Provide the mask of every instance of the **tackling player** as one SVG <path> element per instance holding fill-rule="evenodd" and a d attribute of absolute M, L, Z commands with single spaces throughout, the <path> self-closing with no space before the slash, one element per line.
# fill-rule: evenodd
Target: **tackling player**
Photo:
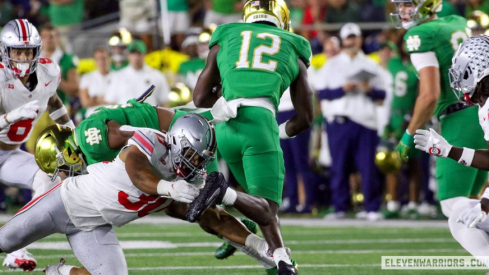
<path fill-rule="evenodd" d="M 284 159 L 278 138 L 292 138 L 309 127 L 313 119 L 311 91 L 307 79 L 307 68 L 310 64 L 311 48 L 307 40 L 288 31 L 290 25 L 288 8 L 283 0 L 248 0 L 243 9 L 244 23 L 233 23 L 221 25 L 213 32 L 209 45 L 210 50 L 205 67 L 198 80 L 193 96 L 196 107 L 212 108 L 213 121 L 221 122 L 216 127 L 216 133 L 220 151 L 240 185 L 244 188 L 245 192 L 237 192 L 222 181 L 222 177 L 214 177 L 215 180 L 207 180 L 203 191 L 190 209 L 188 216 L 189 221 L 195 220 L 202 211 L 212 204 L 221 204 L 232 205 L 239 211 L 252 220 L 258 223 L 269 245 L 280 274 L 298 274 L 285 250 L 279 226 L 277 212 L 282 199 L 284 175 Z M 275 116 L 280 97 L 290 85 L 291 99 L 297 113 L 290 119 L 278 127 Z M 213 90 L 222 82 L 222 94 Z"/>
<path fill-rule="evenodd" d="M 487 148 L 481 129 L 477 125 L 476 120 L 477 108 L 460 102 L 451 90 L 448 73 L 451 63 L 451 59 L 458 47 L 469 35 L 470 31 L 467 27 L 467 22 L 464 18 L 454 15 L 441 18 L 437 18 L 436 12 L 441 4 L 442 0 L 391 0 L 396 4 L 398 13 L 392 15 L 399 25 L 408 30 L 404 37 L 407 51 L 410 55 L 411 60 L 419 75 L 419 93 L 416 101 L 412 118 L 396 149 L 400 152 L 402 158 L 406 160 L 408 151 L 414 144 L 413 134 L 430 120 L 433 114 L 439 119 L 442 133 L 449 142 L 456 146 L 473 148 L 478 149 Z M 487 177 L 487 172 L 472 168 L 462 166 L 449 159 L 438 159 L 436 163 L 436 177 L 438 185 L 437 198 L 441 204 L 442 211 L 445 216 L 450 217 L 455 197 L 466 197 L 478 195 Z"/>
<path fill-rule="evenodd" d="M 54 185 L 46 174 L 37 165 L 32 155 L 19 149 L 20 145 L 28 139 L 34 126 L 43 112 L 47 109 L 51 118 L 60 124 L 75 127 L 67 114 L 67 110 L 57 95 L 56 90 L 60 82 L 60 68 L 49 59 L 40 57 L 42 42 L 38 31 L 31 23 L 24 19 L 16 19 L 10 21 L 5 25 L 0 33 L 0 52 L 2 61 L 0 67 L 0 182 L 9 186 L 34 190 L 34 196 L 41 195 Z M 24 248 L 8 255 L 2 264 L 11 268 L 21 268 L 25 270 L 33 270 L 37 263 Z"/>

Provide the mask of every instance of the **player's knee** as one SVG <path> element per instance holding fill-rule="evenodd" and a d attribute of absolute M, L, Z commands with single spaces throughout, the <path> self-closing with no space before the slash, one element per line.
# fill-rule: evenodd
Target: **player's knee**
<path fill-rule="evenodd" d="M 454 198 L 446 199 L 441 201 L 440 203 L 442 212 L 447 218 L 450 218 L 451 215 L 454 210 L 455 209 L 459 207 L 460 207 L 459 203 L 463 203 L 465 201 L 469 199 L 465 197 L 456 197 Z"/>

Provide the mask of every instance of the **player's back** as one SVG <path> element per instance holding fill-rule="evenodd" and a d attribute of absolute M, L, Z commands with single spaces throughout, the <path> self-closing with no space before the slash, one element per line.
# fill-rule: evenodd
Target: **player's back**
<path fill-rule="evenodd" d="M 434 20 L 415 26 L 408 30 L 404 37 L 406 44 L 406 50 L 411 54 L 431 51 L 435 53 L 439 64 L 440 80 L 441 94 L 434 115 L 439 116 L 449 106 L 458 101 L 451 89 L 448 75 L 448 71 L 451 65 L 451 60 L 460 43 L 469 37 L 470 30 L 467 27 L 467 23 L 466 19 L 456 15 L 452 15 Z"/>
<path fill-rule="evenodd" d="M 217 60 L 222 82 L 224 99 L 229 100 L 241 98 L 269 97 L 274 105 L 278 106 L 281 95 L 297 77 L 299 71 L 298 62 L 299 57 L 308 67 L 311 56 L 311 50 L 309 42 L 304 38 L 274 26 L 258 23 L 232 23 L 219 26 L 212 35 L 209 47 L 219 44 L 220 48 Z"/>

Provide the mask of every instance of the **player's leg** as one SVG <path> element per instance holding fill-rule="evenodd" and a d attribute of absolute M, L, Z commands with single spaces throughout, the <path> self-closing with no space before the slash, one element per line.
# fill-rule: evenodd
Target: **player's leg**
<path fill-rule="evenodd" d="M 105 226 L 98 227 L 91 231 L 79 231 L 71 234 L 67 234 L 67 238 L 74 253 L 77 258 L 86 270 L 88 270 L 89 274 L 118 275 L 128 274 L 128 270 L 127 265 L 123 251 L 113 229 L 109 224 Z M 83 272 L 83 270 L 77 270 L 77 272 Z"/>
<path fill-rule="evenodd" d="M 46 193 L 33 200 L 25 206 L 10 220 L 4 226 L 0 228 L 0 251 L 9 253 L 2 264 L 11 268 L 22 268 L 25 270 L 31 270 L 35 268 L 37 262 L 28 254 L 22 248 L 33 242 L 57 232 L 64 233 L 66 226 L 70 221 L 63 204 L 60 194 L 60 184 Z"/>

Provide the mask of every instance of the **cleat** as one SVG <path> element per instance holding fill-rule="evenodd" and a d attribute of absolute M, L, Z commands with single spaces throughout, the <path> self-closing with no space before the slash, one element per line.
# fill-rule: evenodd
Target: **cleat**
<path fill-rule="evenodd" d="M 228 188 L 228 184 L 225 179 L 222 173 L 213 172 L 208 175 L 205 184 L 203 188 L 200 193 L 189 206 L 186 217 L 189 222 L 195 222 L 208 207 L 214 206 L 221 203 L 227 188 Z"/>
<path fill-rule="evenodd" d="M 42 271 L 47 275 L 59 275 L 61 274 L 60 270 L 59 270 L 61 266 L 65 265 L 65 259 L 63 258 L 61 258 L 59 263 L 58 263 L 51 265 L 46 266 L 46 268 Z"/>
<path fill-rule="evenodd" d="M 215 252 L 215 257 L 218 259 L 225 259 L 231 256 L 235 253 L 236 249 L 234 246 L 232 246 L 229 242 L 225 241 Z M 242 218 L 241 221 L 247 228 L 248 230 L 254 234 L 258 233 L 257 232 L 257 224 L 254 222 L 246 218 Z"/>
<path fill-rule="evenodd" d="M 22 248 L 6 255 L 6 257 L 3 262 L 3 266 L 5 266 L 12 270 L 17 268 L 21 268 L 25 271 L 32 271 L 36 268 L 37 262 L 32 256 L 32 254 L 28 252 L 25 248 Z"/>
<path fill-rule="evenodd" d="M 278 265 L 278 271 L 277 275 L 296 275 L 298 274 L 294 264 L 288 265 L 290 264 L 286 264 L 284 261 L 280 261 Z"/>
<path fill-rule="evenodd" d="M 286 266 L 291 267 L 295 269 L 295 273 L 280 273 L 280 275 L 285 274 L 298 274 L 297 269 L 298 271 L 298 265 L 296 261 L 292 259 L 291 258 L 292 265 L 288 265 Z M 279 274 L 277 270 L 277 267 L 273 267 L 275 268 L 267 269 L 266 270 L 266 274 L 269 275 L 275 275 Z M 286 263 L 282 261 L 278 263 L 284 263 L 284 264 Z"/>

